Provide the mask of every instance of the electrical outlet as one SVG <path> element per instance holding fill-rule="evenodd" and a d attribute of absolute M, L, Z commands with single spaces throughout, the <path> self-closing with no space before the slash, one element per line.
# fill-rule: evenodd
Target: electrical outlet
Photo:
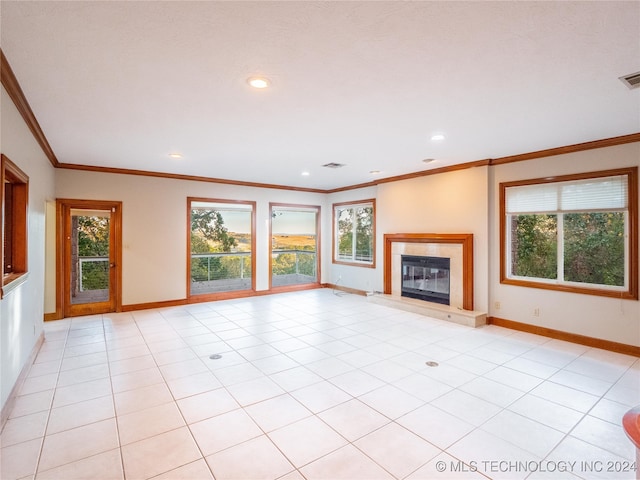
<path fill-rule="evenodd" d="M 501 308 L 501 302 L 497 301 L 494 304 L 495 311 L 496 310 L 500 310 Z"/>
<path fill-rule="evenodd" d="M 533 312 L 533 316 L 535 317 L 539 317 L 540 315 L 540 309 L 541 308 L 537 307 L 535 308 L 534 308 Z"/>

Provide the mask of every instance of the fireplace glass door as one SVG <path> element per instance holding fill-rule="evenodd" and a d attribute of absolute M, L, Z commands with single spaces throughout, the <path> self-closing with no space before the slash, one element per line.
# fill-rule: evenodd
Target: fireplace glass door
<path fill-rule="evenodd" d="M 438 257 L 406 256 L 402 256 L 402 296 L 410 297 L 448 305 L 450 294 L 450 259 Z"/>

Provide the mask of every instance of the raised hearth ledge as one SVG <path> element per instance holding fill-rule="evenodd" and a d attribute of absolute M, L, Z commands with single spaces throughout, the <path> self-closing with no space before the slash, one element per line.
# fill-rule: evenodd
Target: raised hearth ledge
<path fill-rule="evenodd" d="M 368 301 L 373 303 L 427 316 L 438 319 L 470 327 L 478 327 L 486 324 L 487 314 L 482 312 L 461 309 L 454 307 L 410 298 L 384 294 L 375 294 L 367 297 Z"/>

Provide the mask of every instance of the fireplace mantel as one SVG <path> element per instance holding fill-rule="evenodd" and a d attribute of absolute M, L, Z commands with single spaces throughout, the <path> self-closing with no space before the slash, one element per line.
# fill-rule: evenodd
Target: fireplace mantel
<path fill-rule="evenodd" d="M 384 293 L 390 295 L 392 292 L 392 245 L 394 242 L 407 243 L 415 243 L 458 244 L 462 246 L 463 294 L 463 301 L 462 308 L 465 310 L 473 310 L 474 306 L 473 275 L 473 234 L 443 234 L 421 233 L 398 233 L 396 234 L 384 234 Z"/>

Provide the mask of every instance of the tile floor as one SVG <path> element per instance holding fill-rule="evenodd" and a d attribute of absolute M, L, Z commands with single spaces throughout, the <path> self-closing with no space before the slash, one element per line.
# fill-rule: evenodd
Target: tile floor
<path fill-rule="evenodd" d="M 69 319 L 45 324 L 46 338 L 1 435 L 1 479 L 14 479 L 322 479 L 563 478 L 633 478 L 634 450 L 619 424 L 623 413 L 640 402 L 640 359 L 492 326 L 472 329 L 370 303 L 364 298 L 325 289 L 179 307 Z M 426 366 L 427 361 L 439 362 L 437 367 Z"/>

